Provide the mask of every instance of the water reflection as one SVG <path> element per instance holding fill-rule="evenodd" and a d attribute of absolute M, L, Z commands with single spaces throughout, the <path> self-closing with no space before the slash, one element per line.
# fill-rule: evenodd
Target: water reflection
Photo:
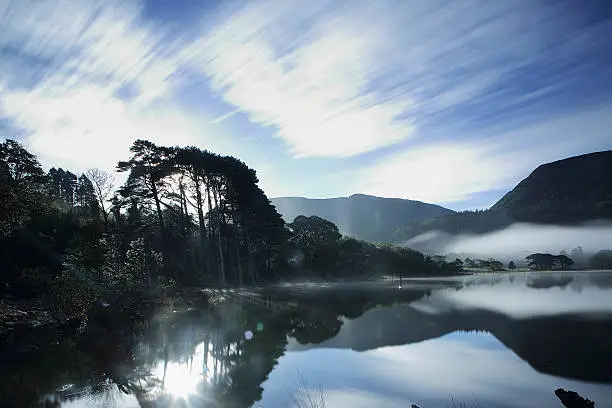
<path fill-rule="evenodd" d="M 553 391 L 557 387 L 571 388 L 605 406 L 612 403 L 612 372 L 608 364 L 612 359 L 612 274 L 583 272 L 572 274 L 519 274 L 405 281 L 401 290 L 394 282 L 353 285 L 286 285 L 253 292 L 226 292 L 225 301 L 210 307 L 198 307 L 175 312 L 166 309 L 138 320 L 115 321 L 111 326 L 91 326 L 83 337 L 60 335 L 48 329 L 21 334 L 0 349 L 0 396 L 0 406 L 125 407 L 260 407 L 291 406 L 291 392 L 300 393 L 299 372 L 310 383 L 322 386 L 328 406 L 361 406 L 404 407 L 416 402 L 422 407 L 448 406 L 453 397 L 475 406 L 559 406 Z"/>
<path fill-rule="evenodd" d="M 279 362 L 279 367 L 271 375 L 259 407 L 284 406 L 288 399 L 283 384 L 294 382 L 296 369 L 311 381 L 318 381 L 325 384 L 331 406 L 365 407 L 370 406 L 393 407 L 405 407 L 414 402 L 422 407 L 449 407 L 452 397 L 471 406 L 496 407 L 561 407 L 552 391 L 559 386 L 567 387 L 589 396 L 599 402 L 601 406 L 608 406 L 611 401 L 609 386 L 588 383 L 539 374 L 526 362 L 509 350 L 491 334 L 484 332 L 456 332 L 438 338 L 401 346 L 381 347 L 361 352 L 348 349 L 328 349 L 320 348 L 299 352 L 288 352 Z M 355 395 L 354 390 L 361 391 Z"/>

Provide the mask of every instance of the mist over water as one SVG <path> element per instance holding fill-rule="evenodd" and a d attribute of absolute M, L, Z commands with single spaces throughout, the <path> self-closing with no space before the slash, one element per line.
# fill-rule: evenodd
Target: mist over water
<path fill-rule="evenodd" d="M 466 234 L 454 235 L 438 231 L 431 231 L 417 236 L 406 242 L 405 246 L 440 253 L 476 254 L 482 257 L 493 257 L 503 259 L 534 252 L 558 253 L 563 250 L 568 251 L 574 248 L 581 247 L 586 254 L 596 252 L 603 249 L 612 249 L 612 224 L 608 221 L 594 221 L 577 226 L 562 226 L 521 223 L 516 223 L 502 230 L 483 234 Z"/>

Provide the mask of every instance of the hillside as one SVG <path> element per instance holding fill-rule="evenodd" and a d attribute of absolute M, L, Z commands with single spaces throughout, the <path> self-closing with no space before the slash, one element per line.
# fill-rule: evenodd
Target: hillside
<path fill-rule="evenodd" d="M 487 211 L 469 211 L 450 214 L 430 220 L 423 220 L 409 223 L 397 231 L 393 238 L 397 242 L 403 242 L 431 231 L 438 231 L 449 234 L 479 234 L 502 229 L 516 222 L 526 222 L 538 224 L 554 224 L 569 225 L 597 219 L 612 219 L 612 151 L 605 151 L 578 156 L 541 165 Z M 427 240 L 422 240 L 415 248 L 423 250 L 434 244 Z"/>
<path fill-rule="evenodd" d="M 323 199 L 311 199 L 299 197 L 280 197 L 270 199 L 286 222 L 291 222 L 297 215 L 316 215 L 326 219 L 336 224 L 342 234 L 355 237 L 362 240 L 388 242 L 393 241 L 393 233 L 401 226 L 414 221 L 429 219 L 453 213 L 453 211 L 436 205 L 410 200 L 394 198 L 384 198 L 360 194 L 356 194 L 346 197 Z"/>
<path fill-rule="evenodd" d="M 568 158 L 540 166 L 495 204 L 490 210 L 495 211 L 505 211 L 510 218 L 519 221 L 542 223 L 557 223 L 564 224 L 604 218 L 612 218 L 612 151 L 605 151 Z"/>

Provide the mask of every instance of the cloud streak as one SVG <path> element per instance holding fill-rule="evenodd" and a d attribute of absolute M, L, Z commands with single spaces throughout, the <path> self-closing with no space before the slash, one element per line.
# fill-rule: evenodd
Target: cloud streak
<path fill-rule="evenodd" d="M 396 196 L 437 203 L 448 203 L 467 199 L 470 195 L 487 190 L 511 188 L 541 164 L 579 154 L 589 153 L 604 147 L 612 148 L 612 142 L 609 136 L 609 118 L 612 113 L 612 105 L 564 116 L 555 117 L 510 131 L 483 131 L 478 139 L 463 134 L 455 140 L 423 144 L 387 156 L 372 165 L 356 183 L 356 188 L 365 193 L 382 196 Z M 584 133 L 585 123 L 589 126 L 588 134 Z"/>
<path fill-rule="evenodd" d="M 167 41 L 163 28 L 143 20 L 141 7 L 135 2 L 104 2 L 92 0 L 75 3 L 67 1 L 25 1 L 16 2 L 0 1 L 0 15 L 4 17 L 3 33 L 0 45 L 4 55 L 11 54 L 7 50 L 19 50 L 12 58 L 12 65 L 1 66 L 5 79 L 0 97 L 0 114 L 11 121 L 13 126 L 26 133 L 26 143 L 35 153 L 40 153 L 44 162 L 82 169 L 94 166 L 108 169 L 113 167 L 117 160 L 127 155 L 129 146 L 137 138 L 145 138 L 161 143 L 192 144 L 206 140 L 203 130 L 197 121 L 178 110 L 172 99 L 180 65 L 176 49 Z M 19 80 L 20 68 L 30 72 L 28 81 Z"/>
<path fill-rule="evenodd" d="M 318 1 L 314 3 L 261 1 L 250 4 L 213 29 L 196 49 L 206 58 L 201 71 L 211 78 L 214 88 L 227 102 L 244 110 L 255 123 L 277 128 L 277 136 L 286 141 L 294 155 L 343 157 L 356 155 L 399 143 L 414 136 L 414 130 L 433 121 L 453 118 L 459 122 L 486 122 L 525 107 L 529 103 L 532 108 L 544 97 L 569 89 L 582 80 L 584 72 L 596 68 L 590 60 L 580 58 L 605 46 L 601 41 L 584 41 L 595 33 L 612 29 L 609 20 L 592 26 L 586 23 L 593 11 L 582 8 L 570 14 L 567 3 L 559 2 L 549 5 L 531 3 L 435 2 L 417 3 L 388 0 L 374 3 L 365 1 L 347 2 Z M 457 110 L 467 112 L 463 117 L 456 117 Z"/>
<path fill-rule="evenodd" d="M 96 166 L 108 168 L 124 156 L 135 138 L 146 138 L 165 144 L 192 144 L 245 157 L 250 155 L 241 135 L 257 133 L 259 146 L 248 146 L 266 152 L 278 145 L 266 184 L 293 191 L 295 182 L 286 175 L 307 172 L 283 172 L 289 162 L 318 172 L 317 178 L 333 167 L 343 174 L 364 174 L 326 186 L 324 191 L 349 190 L 440 202 L 462 200 L 479 191 L 509 186 L 545 158 L 556 159 L 609 145 L 602 135 L 603 115 L 578 118 L 559 132 L 561 112 L 576 113 L 576 106 L 584 101 L 598 106 L 611 98 L 600 84 L 611 78 L 606 40 L 612 32 L 611 20 L 598 0 L 577 8 L 566 2 L 484 2 L 480 0 L 411 2 L 397 0 L 367 1 L 318 0 L 313 2 L 261 0 L 182 10 L 191 17 L 177 25 L 145 1 L 0 0 L 0 120 L 10 125 L 13 134 L 1 129 L 3 135 L 25 134 L 25 143 L 46 162 L 76 168 Z M 555 133 L 560 135 L 552 148 L 534 155 L 530 150 L 536 143 L 549 142 Z M 337 159 L 337 167 L 309 159 Z"/>

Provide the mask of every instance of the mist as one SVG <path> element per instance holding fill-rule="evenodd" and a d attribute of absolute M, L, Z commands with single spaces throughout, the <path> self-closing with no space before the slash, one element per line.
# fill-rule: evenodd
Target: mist
<path fill-rule="evenodd" d="M 564 250 L 569 252 L 573 248 L 581 247 L 585 254 L 597 252 L 602 249 L 612 249 L 612 224 L 608 221 L 595 221 L 577 226 L 561 226 L 521 223 L 516 223 L 502 230 L 484 234 L 466 234 L 454 235 L 438 231 L 430 231 L 405 242 L 405 246 L 424 251 L 445 254 L 469 254 L 470 256 L 491 257 L 504 260 L 537 252 L 548 253 L 558 253 Z"/>

